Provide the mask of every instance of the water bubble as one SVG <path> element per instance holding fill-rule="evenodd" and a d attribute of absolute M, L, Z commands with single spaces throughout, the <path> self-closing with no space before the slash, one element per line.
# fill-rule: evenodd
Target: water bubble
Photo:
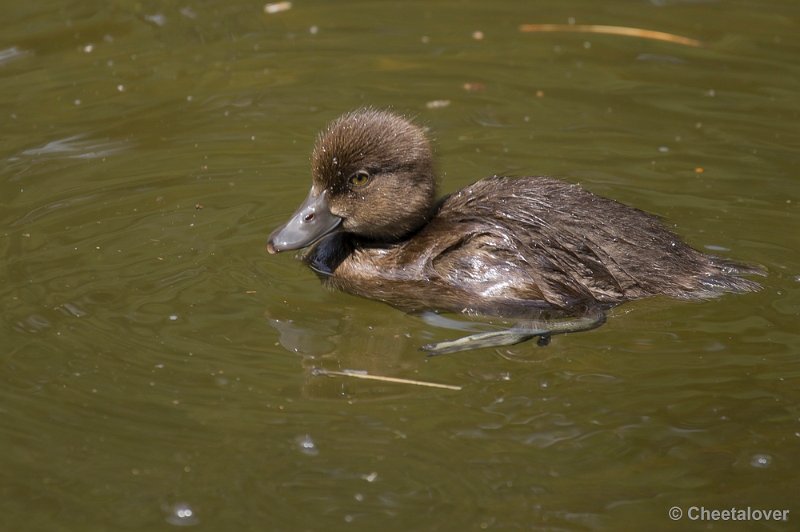
<path fill-rule="evenodd" d="M 193 526 L 199 523 L 199 521 L 194 511 L 188 503 L 182 502 L 178 502 L 167 508 L 167 512 L 168 514 L 166 518 L 167 523 L 177 526 Z"/>
<path fill-rule="evenodd" d="M 750 462 L 751 466 L 758 468 L 766 468 L 770 466 L 772 462 L 772 456 L 767 454 L 760 453 L 752 456 Z"/>
<path fill-rule="evenodd" d="M 318 448 L 312 438 L 308 435 L 302 435 L 304 436 L 299 436 L 296 440 L 297 443 L 301 452 L 307 455 L 312 456 L 316 456 L 319 452 Z"/>

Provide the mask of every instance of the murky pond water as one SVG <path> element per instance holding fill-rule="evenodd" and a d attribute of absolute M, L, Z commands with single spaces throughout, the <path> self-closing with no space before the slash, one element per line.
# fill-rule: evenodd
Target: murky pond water
<path fill-rule="evenodd" d="M 800 9 L 795 1 L 297 2 L 271 15 L 257 2 L 4 2 L 0 30 L 0 300 L 0 527 L 4 530 L 156 530 L 188 525 L 207 530 L 302 530 L 625 529 L 674 527 L 667 510 L 680 507 L 686 528 L 691 507 L 789 509 L 789 522 L 773 522 L 768 529 L 796 528 L 800 513 L 795 491 L 800 481 L 800 127 Z M 556 175 L 666 218 L 693 246 L 768 267 L 763 292 L 702 303 L 650 300 L 617 307 L 604 328 L 557 338 L 546 349 L 530 344 L 427 359 L 417 349 L 421 344 L 453 337 L 455 333 L 373 301 L 327 291 L 292 255 L 266 256 L 265 237 L 304 197 L 309 183 L 308 157 L 317 129 L 341 112 L 363 105 L 392 106 L 431 128 L 445 192 L 494 173 Z M 519 32 L 519 24 L 572 22 L 652 29 L 699 39 L 703 47 L 613 35 Z M 462 386 L 459 391 L 321 375 L 316 369 L 357 371 Z M 743 525 L 713 521 L 702 523 L 723 530 Z"/>

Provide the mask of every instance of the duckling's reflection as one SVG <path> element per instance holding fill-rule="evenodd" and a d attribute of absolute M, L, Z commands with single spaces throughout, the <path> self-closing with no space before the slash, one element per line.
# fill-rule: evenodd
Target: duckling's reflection
<path fill-rule="evenodd" d="M 279 332 L 279 342 L 283 348 L 290 352 L 311 355 L 331 352 L 336 349 L 336 344 L 332 342 L 329 335 L 321 333 L 320 327 L 326 328 L 326 325 L 340 323 L 333 320 L 325 320 L 321 323 L 317 322 L 308 327 L 292 319 L 283 320 L 270 317 L 267 317 L 269 325 Z M 426 311 L 417 316 L 422 322 L 434 328 L 473 333 L 478 333 L 496 331 L 497 327 L 490 324 L 461 320 L 447 317 L 432 311 Z M 396 341 L 391 343 L 396 345 Z"/>
<path fill-rule="evenodd" d="M 286 305 L 270 308 L 265 313 L 268 325 L 277 331 L 279 344 L 289 352 L 300 356 L 301 363 L 305 371 L 304 394 L 316 397 L 338 397 L 350 395 L 356 389 L 362 394 L 379 395 L 407 393 L 406 389 L 397 386 L 353 381 L 345 378 L 330 378 L 318 374 L 317 369 L 334 370 L 359 370 L 375 375 L 407 377 L 417 371 L 424 362 L 424 354 L 418 350 L 420 344 L 430 336 L 423 330 L 421 335 L 415 331 L 420 328 L 410 316 L 394 311 L 389 316 L 385 313 L 366 313 L 362 308 L 339 304 L 317 305 L 312 316 L 308 311 L 308 302 L 293 304 L 289 300 Z M 334 299 L 341 299 L 333 294 Z"/>
<path fill-rule="evenodd" d="M 375 313 L 361 307 L 336 304 L 316 305 L 314 315 L 309 315 L 307 301 L 269 308 L 265 313 L 266 322 L 277 332 L 279 344 L 288 352 L 299 355 L 306 374 L 304 394 L 326 397 L 348 395 L 356 389 L 362 394 L 384 396 L 388 394 L 409 393 L 409 388 L 395 384 L 355 381 L 345 378 L 330 378 L 320 375 L 317 369 L 342 371 L 347 370 L 365 371 L 372 375 L 441 381 L 440 377 L 430 378 L 419 372 L 425 365 L 426 353 L 420 349 L 423 344 L 442 336 L 489 333 L 507 328 L 513 322 L 499 321 L 473 321 L 466 317 L 449 316 L 431 312 L 425 312 L 413 315 L 390 309 L 386 312 Z M 333 294 L 334 299 L 346 299 L 350 296 Z"/>

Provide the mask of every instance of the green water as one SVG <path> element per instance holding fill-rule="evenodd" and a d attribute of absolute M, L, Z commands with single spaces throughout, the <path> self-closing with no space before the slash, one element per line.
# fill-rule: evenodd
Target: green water
<path fill-rule="evenodd" d="M 789 509 L 789 520 L 760 528 L 796 530 L 800 512 L 796 491 L 800 482 L 800 155 L 800 8 L 794 0 L 763 2 L 620 1 L 294 2 L 290 10 L 268 16 L 259 2 L 118 2 L 3 2 L 0 28 L 0 531 L 165 530 L 187 524 L 198 530 L 424 530 L 749 529 L 757 523 L 688 520 L 689 507 Z M 555 175 L 664 217 L 695 247 L 767 267 L 762 292 L 697 304 L 658 299 L 623 305 L 596 331 L 555 338 L 547 349 L 528 344 L 425 360 L 417 346 L 458 335 L 379 303 L 327 291 L 290 253 L 269 257 L 263 249 L 268 233 L 289 215 L 308 190 L 308 155 L 317 130 L 340 113 L 361 105 L 391 106 L 430 127 L 446 192 L 493 173 Z M 566 23 L 579 22 L 655 29 L 703 40 L 703 48 L 619 36 L 518 32 L 520 23 Z M 379 375 L 460 385 L 461 391 L 317 375 L 314 368 L 365 370 Z M 677 523 L 666 514 L 675 505 L 685 512 Z"/>

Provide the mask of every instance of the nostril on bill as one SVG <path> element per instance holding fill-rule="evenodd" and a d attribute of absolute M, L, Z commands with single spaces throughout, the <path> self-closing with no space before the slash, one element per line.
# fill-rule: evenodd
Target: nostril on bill
<path fill-rule="evenodd" d="M 303 218 L 304 222 L 311 222 L 314 218 L 314 213 L 309 213 Z"/>

